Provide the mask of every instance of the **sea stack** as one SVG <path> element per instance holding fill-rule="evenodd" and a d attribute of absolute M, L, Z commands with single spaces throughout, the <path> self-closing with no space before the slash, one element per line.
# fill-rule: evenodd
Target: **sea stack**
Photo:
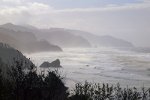
<path fill-rule="evenodd" d="M 55 60 L 50 63 L 46 61 L 41 64 L 40 67 L 45 68 L 53 67 L 54 68 L 59 68 L 63 66 L 60 65 L 60 61 L 61 60 L 57 59 Z"/>

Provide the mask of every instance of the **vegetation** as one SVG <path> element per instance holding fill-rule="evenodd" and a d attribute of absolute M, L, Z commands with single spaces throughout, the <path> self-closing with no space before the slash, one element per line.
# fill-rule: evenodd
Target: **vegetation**
<path fill-rule="evenodd" d="M 27 71 L 23 71 L 22 66 L 22 62 L 19 62 L 17 60 L 15 66 L 10 67 L 12 68 L 12 69 L 8 71 L 8 76 L 9 78 L 5 79 L 7 78 L 2 77 L 2 72 L 0 75 L 0 100 L 63 100 L 67 99 L 68 94 L 67 89 L 67 87 L 65 87 L 63 82 L 62 81 L 62 77 L 55 71 L 49 71 L 47 75 L 45 75 L 42 73 L 39 75 L 38 75 L 35 67 L 31 66 L 31 68 Z"/>
<path fill-rule="evenodd" d="M 70 100 L 150 100 L 150 89 L 141 88 L 143 89 L 142 90 L 140 93 L 135 87 L 133 88 L 121 88 L 119 84 L 118 83 L 116 87 L 112 86 L 109 86 L 109 84 L 104 84 L 100 85 L 99 82 L 97 85 L 96 83 L 94 84 L 86 82 L 83 84 L 77 83 L 74 90 L 72 92 L 72 97 L 71 95 Z"/>
<path fill-rule="evenodd" d="M 59 75 L 57 71 L 49 71 L 47 75 L 44 75 L 44 73 L 38 74 L 37 73 L 36 67 L 32 66 L 28 70 L 24 70 L 22 67 L 22 62 L 15 61 L 15 65 L 10 67 L 12 68 L 7 72 L 7 78 L 3 76 L 2 71 L 1 69 L 0 72 L 0 100 L 150 100 L 150 89 L 141 88 L 143 89 L 140 93 L 136 88 L 121 88 L 119 84 L 115 87 L 108 84 L 102 84 L 102 85 L 98 83 L 91 84 L 93 83 L 86 82 L 83 84 L 78 83 L 75 85 L 75 89 L 71 91 L 69 96 L 67 86 L 66 88 L 64 84 L 62 81 L 63 78 Z M 3 65 L 1 64 L 0 64 L 1 67 Z"/>

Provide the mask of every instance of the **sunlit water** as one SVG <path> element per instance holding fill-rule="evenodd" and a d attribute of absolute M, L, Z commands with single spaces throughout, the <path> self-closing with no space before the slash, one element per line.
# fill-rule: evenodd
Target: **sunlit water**
<path fill-rule="evenodd" d="M 65 76 L 64 82 L 65 82 L 67 86 L 72 87 L 73 87 L 75 83 L 79 82 L 83 82 L 86 80 L 90 82 L 96 82 L 102 83 L 117 84 L 118 82 L 124 87 L 128 86 L 129 87 L 134 87 L 132 86 L 140 87 L 144 86 L 146 87 L 150 87 L 150 54 L 146 53 L 141 53 L 125 51 L 120 51 L 116 49 L 104 48 L 83 48 L 77 49 L 64 49 L 64 52 L 48 52 L 31 54 L 25 55 L 28 57 L 34 62 L 36 66 L 38 66 L 45 61 L 47 61 L 51 62 L 59 58 L 63 67 L 59 69 L 62 75 Z M 38 70 L 50 70 L 48 69 L 42 69 L 38 67 Z"/>

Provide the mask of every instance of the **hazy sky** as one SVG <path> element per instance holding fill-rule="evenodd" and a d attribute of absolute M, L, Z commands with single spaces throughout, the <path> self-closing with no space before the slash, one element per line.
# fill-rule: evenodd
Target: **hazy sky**
<path fill-rule="evenodd" d="M 91 32 L 95 34 L 102 35 L 110 35 L 131 41 L 133 43 L 138 46 L 150 46 L 150 0 L 0 0 L 0 24 L 5 24 L 3 23 L 11 22 L 15 24 L 30 24 L 35 26 L 44 28 L 53 27 L 69 28 L 73 29 L 77 29 L 86 31 Z"/>

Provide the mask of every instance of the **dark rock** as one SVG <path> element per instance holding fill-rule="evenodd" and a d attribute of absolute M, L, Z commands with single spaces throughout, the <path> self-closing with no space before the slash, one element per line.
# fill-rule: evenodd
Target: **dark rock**
<path fill-rule="evenodd" d="M 47 68 L 51 66 L 51 63 L 47 62 L 43 62 L 40 66 L 40 67 Z"/>
<path fill-rule="evenodd" d="M 88 67 L 89 67 L 89 65 L 85 65 Z"/>
<path fill-rule="evenodd" d="M 60 61 L 61 60 L 57 59 L 56 60 L 50 63 L 48 62 L 44 62 L 39 66 L 45 68 L 51 67 L 56 68 L 63 67 L 60 65 Z"/>
<path fill-rule="evenodd" d="M 27 72 L 31 69 L 32 69 L 36 68 L 34 64 L 32 63 L 30 59 L 26 58 L 21 52 L 13 48 L 7 44 L 3 43 L 0 43 L 0 67 L 2 74 L 4 78 L 9 79 L 10 77 L 9 75 L 11 74 L 7 72 L 11 72 L 15 69 L 12 69 L 17 67 L 17 66 L 21 67 L 21 69 L 26 71 Z"/>
<path fill-rule="evenodd" d="M 61 67 L 60 62 L 60 60 L 58 59 L 54 60 L 56 61 L 51 62 L 51 66 L 54 67 Z"/>

